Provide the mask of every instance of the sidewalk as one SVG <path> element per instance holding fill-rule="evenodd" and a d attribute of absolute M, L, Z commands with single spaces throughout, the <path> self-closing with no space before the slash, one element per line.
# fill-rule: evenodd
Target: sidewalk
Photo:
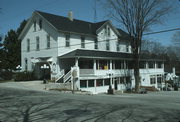
<path fill-rule="evenodd" d="M 31 90 L 42 91 L 46 91 L 45 88 L 45 84 L 43 84 L 43 81 L 38 80 L 36 81 L 26 81 L 22 82 L 24 81 L 20 82 L 8 82 L 0 83 L 0 86 L 12 88 L 22 89 Z"/>

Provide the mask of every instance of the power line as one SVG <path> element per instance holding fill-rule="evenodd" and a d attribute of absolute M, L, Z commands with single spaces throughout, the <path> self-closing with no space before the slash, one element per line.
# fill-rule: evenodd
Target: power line
<path fill-rule="evenodd" d="M 168 32 L 173 31 L 180 30 L 180 28 L 173 28 L 175 29 L 171 29 L 159 31 L 147 33 L 143 34 L 144 35 L 148 35 L 160 33 Z"/>
<path fill-rule="evenodd" d="M 160 33 L 168 32 L 173 31 L 180 30 L 180 28 L 175 28 L 173 29 L 165 30 L 154 32 L 143 34 L 144 35 L 148 35 Z M 99 41 L 98 42 L 98 43 L 103 42 L 109 41 L 112 40 L 122 40 L 118 38 L 113 38 L 115 39 L 107 39 Z M 60 48 L 67 47 L 65 46 L 58 46 L 54 47 L 49 48 L 51 49 Z M 94 43 L 95 45 L 95 42 L 93 41 L 91 42 L 83 43 L 85 44 L 89 44 Z M 68 45 L 71 46 L 77 46 L 82 44 L 80 43 L 78 44 Z M 42 50 L 47 50 L 47 48 L 42 48 L 44 49 L 39 49 Z M 37 43 L 35 43 L 30 43 L 30 45 L 33 45 Z M 27 52 L 27 50 L 23 50 L 23 52 Z M 35 48 L 34 50 L 30 50 L 33 51 L 37 51 Z M 52 42 L 52 44 L 53 44 L 53 43 Z"/>

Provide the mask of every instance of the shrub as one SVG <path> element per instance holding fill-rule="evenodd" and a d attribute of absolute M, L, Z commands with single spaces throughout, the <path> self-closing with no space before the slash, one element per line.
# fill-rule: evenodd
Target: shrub
<path fill-rule="evenodd" d="M 8 70 L 1 70 L 0 73 L 1 78 L 4 80 L 11 80 L 12 78 L 12 72 Z"/>
<path fill-rule="evenodd" d="M 34 77 L 33 72 L 17 72 L 19 73 L 15 73 L 14 78 L 15 81 L 29 81 L 34 80 Z"/>

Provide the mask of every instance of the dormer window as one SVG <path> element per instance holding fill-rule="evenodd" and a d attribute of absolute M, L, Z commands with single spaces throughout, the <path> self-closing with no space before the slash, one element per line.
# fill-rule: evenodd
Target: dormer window
<path fill-rule="evenodd" d="M 33 22 L 34 31 L 36 31 L 36 21 Z"/>
<path fill-rule="evenodd" d="M 109 37 L 111 35 L 110 28 L 110 27 L 107 28 L 108 34 Z"/>
<path fill-rule="evenodd" d="M 42 19 L 40 19 L 39 22 L 39 28 L 41 31 L 42 27 Z"/>
<path fill-rule="evenodd" d="M 107 33 L 107 29 L 105 25 L 104 30 L 104 35 L 108 34 Z"/>

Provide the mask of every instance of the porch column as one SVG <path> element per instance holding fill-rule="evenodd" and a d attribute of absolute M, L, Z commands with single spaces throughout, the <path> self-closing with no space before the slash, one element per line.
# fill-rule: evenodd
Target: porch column
<path fill-rule="evenodd" d="M 156 81 L 155 88 L 159 87 L 158 86 L 157 79 L 157 75 L 155 75 L 155 83 Z"/>
<path fill-rule="evenodd" d="M 75 66 L 78 67 L 78 58 L 75 58 Z"/>
<path fill-rule="evenodd" d="M 146 60 L 145 64 L 145 68 L 148 69 L 148 62 Z"/>
<path fill-rule="evenodd" d="M 157 67 L 157 62 L 155 62 L 155 65 L 154 63 L 155 66 L 155 70 Z"/>
<path fill-rule="evenodd" d="M 126 61 L 124 59 L 124 69 L 127 69 L 126 65 Z"/>
<path fill-rule="evenodd" d="M 164 69 L 164 62 L 161 63 L 163 64 L 161 64 L 163 69 Z"/>
<path fill-rule="evenodd" d="M 112 70 L 112 60 L 110 60 L 110 70 Z"/>
<path fill-rule="evenodd" d="M 96 59 L 94 59 L 93 62 L 93 66 L 94 74 L 96 74 Z"/>

